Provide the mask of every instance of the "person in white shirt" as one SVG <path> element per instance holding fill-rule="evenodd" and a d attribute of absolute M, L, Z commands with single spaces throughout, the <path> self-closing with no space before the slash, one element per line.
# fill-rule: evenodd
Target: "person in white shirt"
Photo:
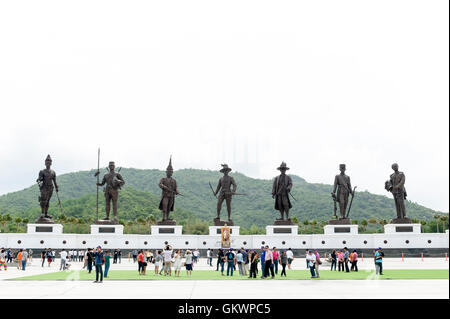
<path fill-rule="evenodd" d="M 306 256 L 307 263 L 311 273 L 311 278 L 316 278 L 315 270 L 314 270 L 317 258 L 315 254 L 311 251 L 313 250 L 309 250 Z"/>
<path fill-rule="evenodd" d="M 294 255 L 291 248 L 289 248 L 286 253 L 288 261 L 288 269 L 291 269 L 291 265 L 294 259 Z"/>
<path fill-rule="evenodd" d="M 168 244 L 163 252 L 164 262 L 164 275 L 170 274 L 168 275 L 171 276 L 172 270 L 172 257 L 173 251 L 172 246 L 169 245 Z"/>
<path fill-rule="evenodd" d="M 58 270 L 62 271 L 60 270 L 65 270 L 68 256 L 68 253 L 63 249 L 60 253 L 61 261 L 60 265 L 60 269 Z"/>

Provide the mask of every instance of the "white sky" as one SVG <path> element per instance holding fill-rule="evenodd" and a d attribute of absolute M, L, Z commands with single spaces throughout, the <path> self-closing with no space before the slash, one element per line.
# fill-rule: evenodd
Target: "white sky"
<path fill-rule="evenodd" d="M 409 199 L 437 210 L 449 211 L 449 4 L 447 0 L 422 1 L 140 1 L 0 1 L 0 194 L 18 190 L 33 184 L 47 154 L 51 154 L 57 174 L 94 168 L 96 164 L 97 146 L 102 148 L 102 167 L 114 159 L 118 166 L 165 169 L 172 153 L 174 169 L 189 168 L 219 169 L 222 162 L 233 164 L 248 160 L 260 171 L 253 177 L 270 178 L 277 174 L 276 168 L 283 159 L 291 168 L 290 172 L 311 182 L 332 183 L 340 162 L 346 163 L 353 183 L 358 189 L 386 195 L 383 184 L 391 172 L 390 165 L 396 161 L 405 173 Z"/>

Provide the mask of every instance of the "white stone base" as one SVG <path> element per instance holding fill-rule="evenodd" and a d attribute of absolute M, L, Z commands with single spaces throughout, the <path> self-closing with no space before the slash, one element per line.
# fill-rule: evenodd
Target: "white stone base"
<path fill-rule="evenodd" d="M 325 225 L 324 228 L 324 234 L 328 235 L 333 234 L 337 234 L 342 235 L 349 234 L 354 235 L 358 234 L 358 225 Z"/>
<path fill-rule="evenodd" d="M 152 225 L 151 228 L 151 234 L 154 235 L 172 236 L 175 235 L 177 236 L 182 235 L 182 226 L 180 225 Z"/>
<path fill-rule="evenodd" d="M 123 232 L 124 226 L 119 224 L 120 225 L 102 225 L 94 224 L 90 226 L 91 230 L 91 234 L 102 235 L 102 234 L 115 235 L 123 235 Z"/>
<path fill-rule="evenodd" d="M 384 226 L 384 230 L 385 234 L 420 234 L 421 232 L 421 224 L 388 224 Z"/>
<path fill-rule="evenodd" d="M 266 235 L 282 235 L 286 236 L 293 235 L 297 235 L 298 233 L 298 226 L 296 225 L 270 225 L 266 226 Z"/>
<path fill-rule="evenodd" d="M 27 224 L 27 233 L 32 234 L 62 234 L 63 232 L 63 225 L 61 224 Z"/>
<path fill-rule="evenodd" d="M 209 226 L 209 235 L 212 236 L 220 236 L 221 234 L 221 228 L 224 226 Z M 239 236 L 240 234 L 240 226 L 226 226 L 230 228 L 231 232 L 231 236 Z"/>

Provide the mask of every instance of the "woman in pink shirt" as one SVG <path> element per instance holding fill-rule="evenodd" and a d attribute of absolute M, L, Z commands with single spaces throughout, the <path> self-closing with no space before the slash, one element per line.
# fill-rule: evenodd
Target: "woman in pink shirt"
<path fill-rule="evenodd" d="M 273 247 L 273 251 L 272 252 L 273 258 L 274 270 L 275 274 L 278 274 L 278 267 L 280 260 L 280 255 L 276 248 L 277 247 Z"/>
<path fill-rule="evenodd" d="M 344 260 L 345 262 L 344 254 L 340 249 L 337 254 L 338 264 L 338 271 L 341 271 L 341 268 L 343 272 L 344 270 Z"/>

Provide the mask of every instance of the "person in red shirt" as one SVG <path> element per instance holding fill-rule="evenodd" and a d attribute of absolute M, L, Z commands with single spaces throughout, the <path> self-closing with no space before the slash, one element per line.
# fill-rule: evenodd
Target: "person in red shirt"
<path fill-rule="evenodd" d="M 144 255 L 142 250 L 140 250 L 137 258 L 138 264 L 138 269 L 139 275 L 146 275 L 146 269 L 147 263 L 145 262 Z"/>

